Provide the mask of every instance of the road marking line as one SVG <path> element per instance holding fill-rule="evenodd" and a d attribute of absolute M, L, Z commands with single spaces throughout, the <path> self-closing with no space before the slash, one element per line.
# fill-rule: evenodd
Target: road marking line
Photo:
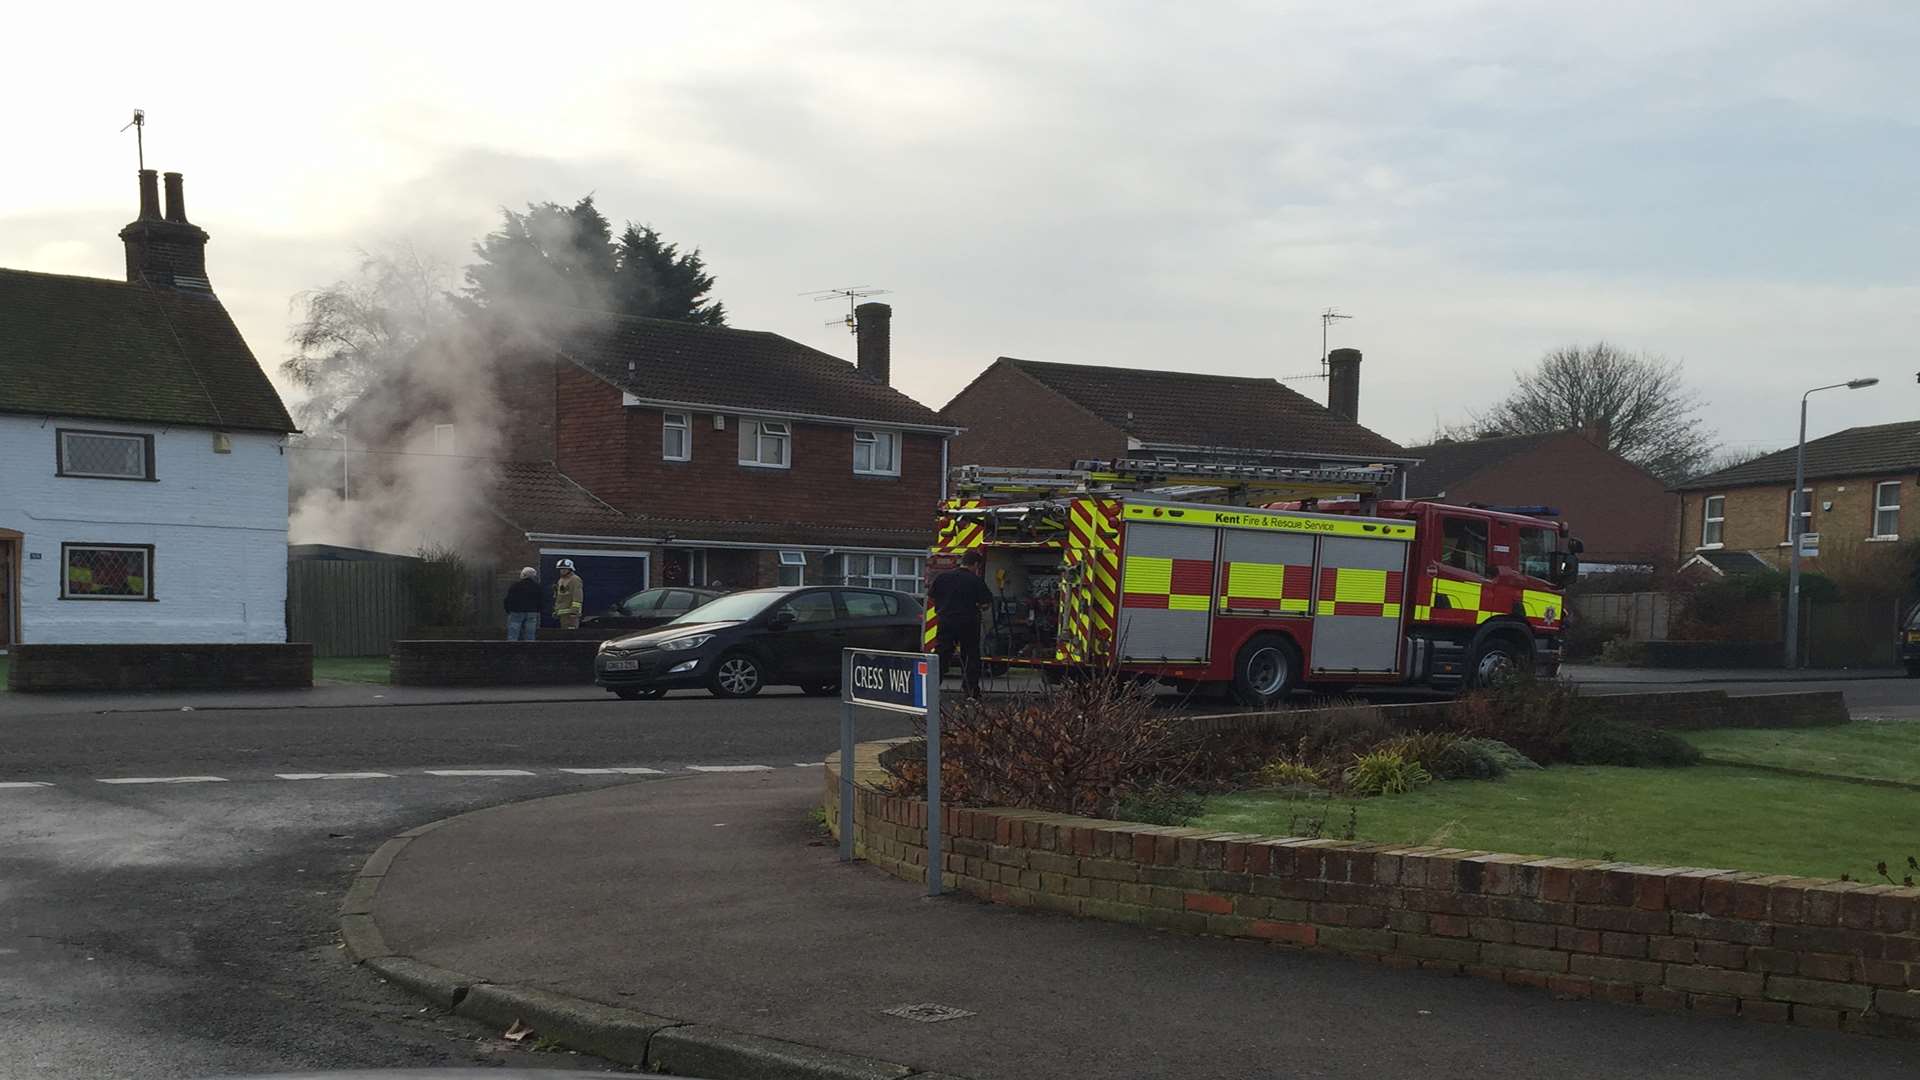
<path fill-rule="evenodd" d="M 794 763 L 794 767 L 805 768 L 818 767 L 822 767 L 827 763 L 823 761 L 817 761 L 815 762 L 802 762 Z"/>
<path fill-rule="evenodd" d="M 689 771 L 722 773 L 737 772 L 772 771 L 773 767 L 765 765 L 690 765 L 686 767 Z"/>
<path fill-rule="evenodd" d="M 436 776 L 447 777 L 534 776 L 533 772 L 525 770 L 511 769 L 448 769 L 446 770 L 425 770 L 426 774 Z"/>
<path fill-rule="evenodd" d="M 18 789 L 51 787 L 56 786 L 50 782 L 20 781 L 5 781 L 0 783 L 0 789 Z"/>
<path fill-rule="evenodd" d="M 274 774 L 280 779 L 293 781 L 316 780 L 350 780 L 384 778 L 393 778 L 391 774 L 379 772 L 333 772 L 331 773 L 306 773 Z"/>
<path fill-rule="evenodd" d="M 226 778 L 211 776 L 177 776 L 171 777 L 97 778 L 100 783 L 119 785 L 144 784 L 179 784 L 221 782 L 227 782 Z"/>
<path fill-rule="evenodd" d="M 644 767 L 600 767 L 598 768 L 562 768 L 557 771 L 564 773 L 582 775 L 663 775 L 664 771 L 659 769 Z"/>

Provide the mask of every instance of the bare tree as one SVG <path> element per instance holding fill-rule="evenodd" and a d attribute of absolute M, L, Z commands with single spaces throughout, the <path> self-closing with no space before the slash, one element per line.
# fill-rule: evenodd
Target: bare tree
<path fill-rule="evenodd" d="M 295 352 L 279 365 L 283 375 L 309 393 L 297 410 L 301 423 L 310 429 L 329 429 L 341 411 L 382 375 L 400 368 L 418 349 L 450 328 L 456 316 L 449 294 L 450 275 L 445 265 L 422 257 L 408 244 L 375 253 L 362 252 L 356 276 L 296 295 L 291 306 L 300 314 L 288 335 Z"/>
<path fill-rule="evenodd" d="M 1602 341 L 1551 350 L 1531 370 L 1516 372 L 1516 387 L 1506 398 L 1484 412 L 1473 412 L 1469 429 L 1478 435 L 1539 433 L 1604 424 L 1609 448 L 1665 480 L 1676 482 L 1695 473 L 1716 452 L 1716 439 L 1698 423 L 1702 398 L 1685 383 L 1681 363 L 1656 354 L 1626 352 Z"/>

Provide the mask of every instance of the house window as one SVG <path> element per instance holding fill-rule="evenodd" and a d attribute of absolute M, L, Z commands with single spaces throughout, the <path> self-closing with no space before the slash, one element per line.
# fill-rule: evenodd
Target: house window
<path fill-rule="evenodd" d="M 779 555 L 778 578 L 777 584 L 781 586 L 800 586 L 804 584 L 804 572 L 807 559 L 803 551 L 780 551 Z"/>
<path fill-rule="evenodd" d="M 1892 481 L 1875 484 L 1875 506 L 1873 526 L 1873 534 L 1876 539 L 1897 539 L 1899 534 L 1900 505 L 1901 501 L 1900 482 Z"/>
<path fill-rule="evenodd" d="M 67 477 L 154 480 L 153 437 L 148 435 L 65 429 L 56 429 L 57 475 Z"/>
<path fill-rule="evenodd" d="M 1788 541 L 1791 542 L 1794 538 L 1811 530 L 1812 489 L 1808 487 L 1801 490 L 1790 506 L 1788 513 Z M 1795 524 L 1796 511 L 1798 519 L 1797 528 Z"/>
<path fill-rule="evenodd" d="M 790 468 L 791 433 L 787 421 L 760 419 L 743 417 L 740 424 L 739 463 L 743 465 L 774 468 Z"/>
<path fill-rule="evenodd" d="M 670 461 L 690 461 L 690 415 L 686 413 L 669 413 L 663 414 L 663 459 Z"/>
<path fill-rule="evenodd" d="M 1725 496 L 1708 496 L 1703 501 L 1703 521 L 1701 541 L 1701 547 L 1719 547 L 1723 545 L 1724 539 Z"/>
<path fill-rule="evenodd" d="M 853 471 L 858 474 L 898 476 L 900 469 L 899 451 L 900 447 L 898 432 L 855 429 L 854 434 Z"/>
<path fill-rule="evenodd" d="M 891 590 L 918 596 L 922 590 L 922 561 L 919 557 L 883 555 L 846 554 L 833 557 L 838 560 L 837 568 L 831 560 L 828 567 L 830 583 Z"/>
<path fill-rule="evenodd" d="M 153 548 L 147 545 L 62 544 L 61 600 L 152 600 L 153 596 L 152 566 Z"/>
<path fill-rule="evenodd" d="M 435 424 L 433 431 L 435 452 L 441 454 L 453 454 L 457 448 L 455 424 Z"/>

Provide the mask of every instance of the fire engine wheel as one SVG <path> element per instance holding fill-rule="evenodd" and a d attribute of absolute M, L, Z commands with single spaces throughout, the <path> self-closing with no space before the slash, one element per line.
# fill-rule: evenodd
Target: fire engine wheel
<path fill-rule="evenodd" d="M 1508 638 L 1494 637 L 1485 642 L 1476 656 L 1471 666 L 1473 687 L 1491 686 L 1521 674 L 1526 669 L 1518 646 Z"/>
<path fill-rule="evenodd" d="M 1292 689 L 1298 678 L 1300 665 L 1297 651 L 1289 640 L 1277 635 L 1264 635 L 1254 638 L 1242 647 L 1236 659 L 1232 690 L 1234 698 L 1243 705 L 1256 706 L 1270 705 L 1284 698 Z"/>
<path fill-rule="evenodd" d="M 727 698 L 744 698 L 756 695 L 764 686 L 764 675 L 758 662 L 750 655 L 743 653 L 731 653 L 722 657 L 714 669 L 709 684 L 710 691 L 716 696 Z"/>

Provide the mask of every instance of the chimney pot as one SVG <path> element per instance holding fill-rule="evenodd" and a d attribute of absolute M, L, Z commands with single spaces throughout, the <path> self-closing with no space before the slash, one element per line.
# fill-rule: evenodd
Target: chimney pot
<path fill-rule="evenodd" d="M 183 223 L 188 223 L 184 206 L 183 185 L 182 174 L 178 172 L 168 172 L 163 175 L 166 201 L 165 220 Z"/>
<path fill-rule="evenodd" d="M 158 174 L 156 170 L 142 169 L 138 171 L 139 199 L 138 220 L 157 220 L 161 218 L 158 190 Z"/>
<path fill-rule="evenodd" d="M 1363 353 L 1351 348 L 1332 349 L 1327 356 L 1329 385 L 1328 390 L 1328 410 L 1348 420 L 1357 422 L 1360 387 L 1359 371 Z"/>
<path fill-rule="evenodd" d="M 854 308 L 857 343 L 857 367 L 861 373 L 883 385 L 890 385 L 890 329 L 891 307 L 885 303 L 867 302 Z"/>

